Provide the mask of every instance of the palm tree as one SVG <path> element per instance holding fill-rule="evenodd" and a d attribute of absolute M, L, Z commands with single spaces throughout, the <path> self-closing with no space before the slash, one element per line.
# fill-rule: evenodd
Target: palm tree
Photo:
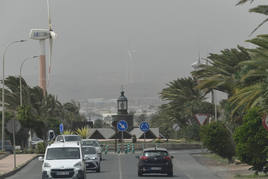
<path fill-rule="evenodd" d="M 166 112 L 170 115 L 169 119 L 171 119 L 171 122 L 175 122 L 179 123 L 181 127 L 188 126 L 191 122 L 195 122 L 191 119 L 193 119 L 195 114 L 199 112 L 212 114 L 212 107 L 210 103 L 205 102 L 206 96 L 205 98 L 205 93 L 196 88 L 197 82 L 196 80 L 190 77 L 186 78 L 181 78 L 173 81 L 167 84 L 168 86 L 167 88 L 163 89 L 161 93 L 160 94 L 161 99 L 167 101 L 168 101 L 168 103 L 162 106 L 161 110 Z"/>
<path fill-rule="evenodd" d="M 249 12 L 253 12 L 265 15 L 266 17 L 268 14 L 268 5 L 260 5 L 258 6 L 250 9 Z M 267 18 L 261 22 L 251 33 L 252 34 L 257 31 L 260 27 L 268 21 L 268 18 Z M 251 3 L 255 0 L 241 0 L 236 4 L 239 5 L 243 4 L 247 2 L 251 2 Z"/>
<path fill-rule="evenodd" d="M 241 86 L 236 89 L 234 96 L 230 99 L 231 104 L 232 102 L 233 108 L 232 113 L 234 113 L 238 110 L 245 112 L 251 108 L 258 105 L 262 107 L 263 110 L 267 111 L 268 101 L 268 97 L 267 92 L 268 88 L 267 84 L 268 80 L 268 35 L 260 35 L 255 38 L 247 41 L 258 46 L 257 48 L 248 50 L 251 56 L 252 60 L 242 62 L 240 65 L 244 70 L 243 76 L 240 80 Z"/>
<path fill-rule="evenodd" d="M 85 118 L 79 114 L 80 107 L 79 103 L 73 101 L 66 103 L 62 105 L 56 96 L 49 94 L 43 95 L 43 90 L 39 87 L 29 87 L 26 82 L 22 78 L 23 100 L 23 106 L 19 108 L 20 104 L 20 98 L 19 77 L 10 76 L 5 79 L 5 97 L 8 110 L 13 113 L 18 112 L 19 116 L 23 123 L 23 127 L 29 129 L 33 129 L 37 133 L 38 137 L 46 138 L 46 132 L 50 129 L 57 130 L 59 123 L 63 122 L 67 129 L 77 128 L 75 125 L 78 120 L 80 122 L 85 120 Z M 1 90 L 0 93 L 1 96 Z"/>
<path fill-rule="evenodd" d="M 245 48 L 238 46 L 238 49 L 226 49 L 221 51 L 221 54 L 211 54 L 207 58 L 207 64 L 201 64 L 198 69 L 192 72 L 193 77 L 197 79 L 198 83 L 197 87 L 202 90 L 205 90 L 207 93 L 214 89 L 224 92 L 228 94 L 228 96 L 232 96 L 234 92 L 234 87 L 239 86 L 239 82 L 241 77 L 240 75 L 241 67 L 238 65 L 242 62 L 251 60 L 249 54 Z"/>
<path fill-rule="evenodd" d="M 11 76 L 10 76 L 5 79 L 5 101 L 7 106 L 6 107 L 8 110 L 15 111 L 16 109 L 20 104 L 20 98 L 19 77 Z M 22 87 L 23 97 L 23 101 L 25 105 L 29 105 L 30 103 L 29 97 L 30 89 L 30 88 L 26 83 L 22 77 Z M 1 96 L 2 95 L 2 91 L 0 91 Z"/>

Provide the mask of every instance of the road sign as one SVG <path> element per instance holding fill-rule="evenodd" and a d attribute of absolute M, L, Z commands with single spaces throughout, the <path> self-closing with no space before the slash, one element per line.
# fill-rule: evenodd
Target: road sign
<path fill-rule="evenodd" d="M 262 120 L 262 123 L 265 129 L 268 130 L 268 116 L 266 115 L 265 114 Z"/>
<path fill-rule="evenodd" d="M 140 130 L 144 132 L 147 132 L 149 129 L 150 128 L 148 122 L 142 122 L 140 125 Z"/>
<path fill-rule="evenodd" d="M 177 124 L 175 124 L 174 123 L 173 128 L 175 131 L 179 131 L 180 129 L 179 125 Z"/>
<path fill-rule="evenodd" d="M 13 122 L 14 120 L 14 124 L 15 128 L 14 126 L 15 132 L 16 133 L 20 130 L 21 126 L 20 122 L 17 120 L 12 119 L 10 120 L 9 120 L 6 127 L 7 127 L 8 132 L 13 133 Z"/>
<path fill-rule="evenodd" d="M 209 117 L 209 115 L 207 114 L 196 114 L 195 117 L 198 122 L 200 125 L 204 125 L 208 119 Z"/>
<path fill-rule="evenodd" d="M 64 130 L 64 127 L 62 122 L 59 126 L 60 133 L 62 134 Z"/>
<path fill-rule="evenodd" d="M 126 131 L 128 127 L 128 125 L 126 121 L 124 120 L 120 120 L 117 124 L 117 129 L 120 131 Z"/>

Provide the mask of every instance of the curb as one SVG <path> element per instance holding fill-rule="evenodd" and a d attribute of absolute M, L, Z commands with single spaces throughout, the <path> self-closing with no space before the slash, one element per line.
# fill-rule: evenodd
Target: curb
<path fill-rule="evenodd" d="M 15 169 L 9 172 L 5 173 L 2 175 L 0 175 L 0 179 L 6 179 L 4 178 L 9 177 L 15 174 L 25 167 L 26 166 L 32 161 L 40 156 L 41 155 L 38 155 L 34 157 L 23 164 L 19 167 L 18 167 Z"/>

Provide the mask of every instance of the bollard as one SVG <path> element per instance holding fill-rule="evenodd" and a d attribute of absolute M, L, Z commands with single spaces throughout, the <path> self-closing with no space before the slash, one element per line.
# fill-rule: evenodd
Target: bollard
<path fill-rule="evenodd" d="M 124 144 L 124 149 L 126 155 L 128 152 L 127 148 L 127 144 Z"/>
<path fill-rule="evenodd" d="M 117 150 L 118 155 L 119 154 L 121 149 L 121 145 L 119 144 L 118 143 Z"/>
<path fill-rule="evenodd" d="M 127 146 L 128 154 L 130 151 L 130 144 L 128 142 Z"/>
<path fill-rule="evenodd" d="M 109 145 L 105 145 L 105 155 L 107 155 L 109 147 Z"/>
<path fill-rule="evenodd" d="M 135 146 L 133 142 L 132 144 L 132 152 L 134 155 L 135 151 Z"/>

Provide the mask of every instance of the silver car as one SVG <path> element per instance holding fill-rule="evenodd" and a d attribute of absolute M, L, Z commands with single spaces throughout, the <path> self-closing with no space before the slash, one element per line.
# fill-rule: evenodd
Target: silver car
<path fill-rule="evenodd" d="M 81 141 L 81 137 L 78 135 L 58 135 L 55 140 L 55 142 L 76 142 L 74 141 L 80 142 Z"/>
<path fill-rule="evenodd" d="M 82 139 L 81 144 L 82 142 L 82 146 L 91 146 L 95 147 L 100 159 L 101 161 L 102 159 L 102 149 L 100 144 L 99 144 L 98 140 L 94 139 Z"/>
<path fill-rule="evenodd" d="M 100 172 L 100 158 L 95 147 L 91 146 L 83 146 L 82 149 L 82 151 L 87 170 L 95 170 L 96 172 Z"/>

